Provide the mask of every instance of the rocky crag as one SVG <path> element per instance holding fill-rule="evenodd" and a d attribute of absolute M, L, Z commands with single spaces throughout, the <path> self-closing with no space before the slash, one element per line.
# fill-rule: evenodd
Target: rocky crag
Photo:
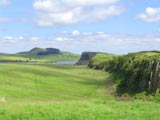
<path fill-rule="evenodd" d="M 111 61 L 108 66 L 108 67 L 105 68 L 106 70 L 120 76 L 122 78 L 119 84 L 118 89 L 119 92 L 126 92 L 135 93 L 144 91 L 149 92 L 159 92 L 160 86 L 160 59 L 156 57 L 159 57 L 157 56 L 153 57 L 153 56 L 151 57 L 143 57 L 145 58 L 139 57 L 141 58 L 137 57 L 138 58 L 133 57 L 129 59 L 125 59 L 125 57 L 120 57 L 115 60 Z"/>
<path fill-rule="evenodd" d="M 110 60 L 106 60 L 106 62 L 102 62 L 93 66 L 93 60 L 90 61 L 88 65 L 90 68 L 99 69 L 103 69 L 108 72 L 112 73 L 115 78 L 116 79 L 117 79 L 116 83 L 118 84 L 117 91 L 117 92 L 122 93 L 130 93 L 132 94 L 146 91 L 148 93 L 159 93 L 160 91 L 160 52 L 158 51 L 151 51 L 147 52 L 142 52 L 129 54 L 127 55 L 117 56 Z"/>
<path fill-rule="evenodd" d="M 98 53 L 96 52 L 83 52 L 79 60 L 76 64 L 79 65 L 88 65 L 90 60 Z"/>

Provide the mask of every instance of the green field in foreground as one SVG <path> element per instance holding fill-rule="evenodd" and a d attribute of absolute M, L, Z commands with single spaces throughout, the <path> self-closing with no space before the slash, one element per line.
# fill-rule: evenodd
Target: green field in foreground
<path fill-rule="evenodd" d="M 0 64 L 0 120 L 159 120 L 160 116 L 160 103 L 149 101 L 136 100 L 132 101 L 117 101 L 110 95 L 106 89 L 106 83 L 110 77 L 109 73 L 101 71 L 92 70 L 85 67 L 69 66 L 59 66 L 48 64 L 39 64 L 34 65 L 30 64 Z"/>

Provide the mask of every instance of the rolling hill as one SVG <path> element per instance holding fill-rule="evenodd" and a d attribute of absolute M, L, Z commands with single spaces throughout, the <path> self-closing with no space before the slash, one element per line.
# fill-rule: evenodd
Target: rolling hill
<path fill-rule="evenodd" d="M 52 48 L 45 48 L 47 49 L 39 48 L 34 48 L 31 50 L 26 52 L 22 52 L 15 54 L 0 54 L 0 62 L 35 62 L 33 63 L 40 62 L 45 62 L 62 61 L 67 61 L 65 60 L 69 61 L 72 60 L 70 61 L 75 61 L 79 59 L 79 55 L 77 54 L 75 54 L 67 52 L 62 52 L 58 49 Z"/>

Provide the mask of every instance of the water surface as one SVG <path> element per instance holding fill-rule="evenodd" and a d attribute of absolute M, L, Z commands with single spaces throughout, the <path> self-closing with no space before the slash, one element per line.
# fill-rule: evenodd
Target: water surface
<path fill-rule="evenodd" d="M 62 65 L 73 65 L 77 63 L 77 61 L 55 61 L 57 62 L 53 62 L 53 64 Z"/>

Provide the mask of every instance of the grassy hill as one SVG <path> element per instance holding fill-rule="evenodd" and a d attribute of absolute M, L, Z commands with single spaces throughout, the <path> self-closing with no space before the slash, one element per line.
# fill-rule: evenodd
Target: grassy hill
<path fill-rule="evenodd" d="M 160 71 L 160 52 L 158 51 L 141 51 L 143 52 L 134 53 L 130 53 L 126 55 L 116 56 L 112 55 L 112 56 L 106 54 L 103 60 L 100 56 L 95 56 L 90 62 L 89 67 L 97 69 L 105 69 L 105 71 L 110 72 L 115 76 L 116 81 L 117 85 L 118 83 L 117 92 L 121 94 L 127 93 L 134 94 L 142 92 L 144 92 L 147 94 L 153 93 L 156 94 L 160 94 L 160 81 L 159 77 Z"/>
<path fill-rule="evenodd" d="M 108 62 L 112 60 L 117 56 L 113 54 L 103 53 L 97 53 L 89 62 L 88 66 L 91 68 L 98 69 L 102 69 L 106 67 L 105 65 L 108 65 Z"/>
<path fill-rule="evenodd" d="M 29 51 L 17 53 L 17 55 L 18 55 L 26 57 L 33 57 L 31 58 L 35 57 L 38 57 L 38 53 L 41 52 L 43 52 L 47 50 L 43 48 L 34 48 Z"/>
<path fill-rule="evenodd" d="M 119 119 L 124 120 L 124 119 L 131 120 L 144 120 L 148 119 L 153 120 L 159 120 L 160 116 L 159 112 L 160 110 L 160 104 L 152 101 L 143 101 L 139 100 L 131 101 L 117 101 L 110 95 L 108 90 L 106 90 L 106 83 L 110 81 L 110 74 L 104 71 L 98 71 L 79 66 L 61 66 L 41 64 L 21 64 L 1 63 L 0 66 L 0 120 L 67 120 L 115 120 Z"/>
<path fill-rule="evenodd" d="M 118 55 L 106 53 L 97 53 L 94 57 L 90 59 L 90 62 L 94 64 L 92 65 L 98 65 L 105 62 L 110 61 L 118 57 L 122 57 L 129 60 L 130 59 L 133 57 L 137 57 L 139 60 L 139 58 L 150 57 L 159 56 L 160 55 L 160 51 L 142 51 L 140 52 L 134 53 L 130 53 L 126 55 Z"/>
<path fill-rule="evenodd" d="M 33 48 L 32 50 L 25 52 L 23 52 L 15 54 L 0 54 L 0 62 L 35 62 L 33 63 L 38 62 L 46 62 L 61 61 L 69 61 L 72 60 L 70 61 L 74 60 L 72 61 L 76 60 L 75 61 L 79 59 L 80 56 L 77 54 L 75 54 L 67 52 L 62 52 L 60 51 L 57 53 L 56 54 L 52 53 L 44 54 L 48 52 L 46 49 L 40 48 Z"/>

